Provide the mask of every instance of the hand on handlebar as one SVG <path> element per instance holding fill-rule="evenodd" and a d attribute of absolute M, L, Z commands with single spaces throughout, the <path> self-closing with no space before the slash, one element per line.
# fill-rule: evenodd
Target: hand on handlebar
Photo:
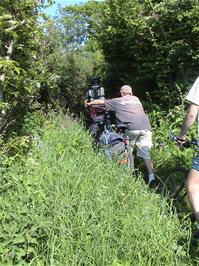
<path fill-rule="evenodd" d="M 181 136 L 179 135 L 175 135 L 171 132 L 169 132 L 169 137 L 176 142 L 179 146 L 183 147 L 188 148 L 192 146 L 196 146 L 199 147 L 199 140 L 195 139 L 188 140 L 186 137 L 186 135 Z"/>
<path fill-rule="evenodd" d="M 170 138 L 176 142 L 177 142 L 177 144 L 181 146 L 185 146 L 189 145 L 189 140 L 185 137 L 187 136 L 180 136 L 174 135 L 171 131 L 169 134 Z"/>
<path fill-rule="evenodd" d="M 176 136 L 176 141 L 178 144 L 183 146 L 187 144 L 188 142 L 189 144 L 189 140 L 187 138 L 183 137 L 183 138 Z"/>

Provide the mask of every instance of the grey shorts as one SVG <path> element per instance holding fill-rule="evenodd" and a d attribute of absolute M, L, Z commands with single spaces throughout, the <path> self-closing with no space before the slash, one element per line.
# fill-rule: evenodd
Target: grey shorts
<path fill-rule="evenodd" d="M 198 171 L 199 171 L 199 152 L 193 160 L 192 163 L 192 169 L 194 169 Z"/>
<path fill-rule="evenodd" d="M 151 155 L 150 153 L 152 145 L 152 132 L 149 130 L 148 129 L 144 130 L 128 130 L 128 128 L 125 132 L 125 136 L 126 134 L 130 139 L 130 146 L 134 149 L 135 146 L 137 151 L 137 156 L 138 156 L 144 159 L 151 159 Z"/>

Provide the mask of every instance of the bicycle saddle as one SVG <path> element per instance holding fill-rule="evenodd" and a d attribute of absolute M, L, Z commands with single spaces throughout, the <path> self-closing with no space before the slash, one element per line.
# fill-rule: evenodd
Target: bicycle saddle
<path fill-rule="evenodd" d="M 124 123 L 118 123 L 117 125 L 118 129 L 127 129 L 127 125 Z"/>

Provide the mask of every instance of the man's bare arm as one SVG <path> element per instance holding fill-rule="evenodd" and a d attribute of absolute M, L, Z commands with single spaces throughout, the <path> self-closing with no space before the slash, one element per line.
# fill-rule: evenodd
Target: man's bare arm
<path fill-rule="evenodd" d="M 188 110 L 187 109 L 186 115 L 183 122 L 180 133 L 178 134 L 178 138 L 183 139 L 187 138 L 186 137 L 187 132 L 189 128 L 193 125 L 195 121 L 199 110 L 199 106 L 195 104 L 191 103 Z"/>
<path fill-rule="evenodd" d="M 88 103 L 88 99 L 85 99 L 84 102 L 84 106 L 87 107 Z"/>
<path fill-rule="evenodd" d="M 104 104 L 105 100 L 103 99 L 97 99 L 92 101 L 88 103 L 86 104 L 88 105 L 97 105 Z"/>

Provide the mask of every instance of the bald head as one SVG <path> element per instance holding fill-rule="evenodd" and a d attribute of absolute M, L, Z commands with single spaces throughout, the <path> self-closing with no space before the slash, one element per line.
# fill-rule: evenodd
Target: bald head
<path fill-rule="evenodd" d="M 120 93 L 123 95 L 128 95 L 126 94 L 132 95 L 133 94 L 131 86 L 127 85 L 123 85 L 120 89 Z"/>

